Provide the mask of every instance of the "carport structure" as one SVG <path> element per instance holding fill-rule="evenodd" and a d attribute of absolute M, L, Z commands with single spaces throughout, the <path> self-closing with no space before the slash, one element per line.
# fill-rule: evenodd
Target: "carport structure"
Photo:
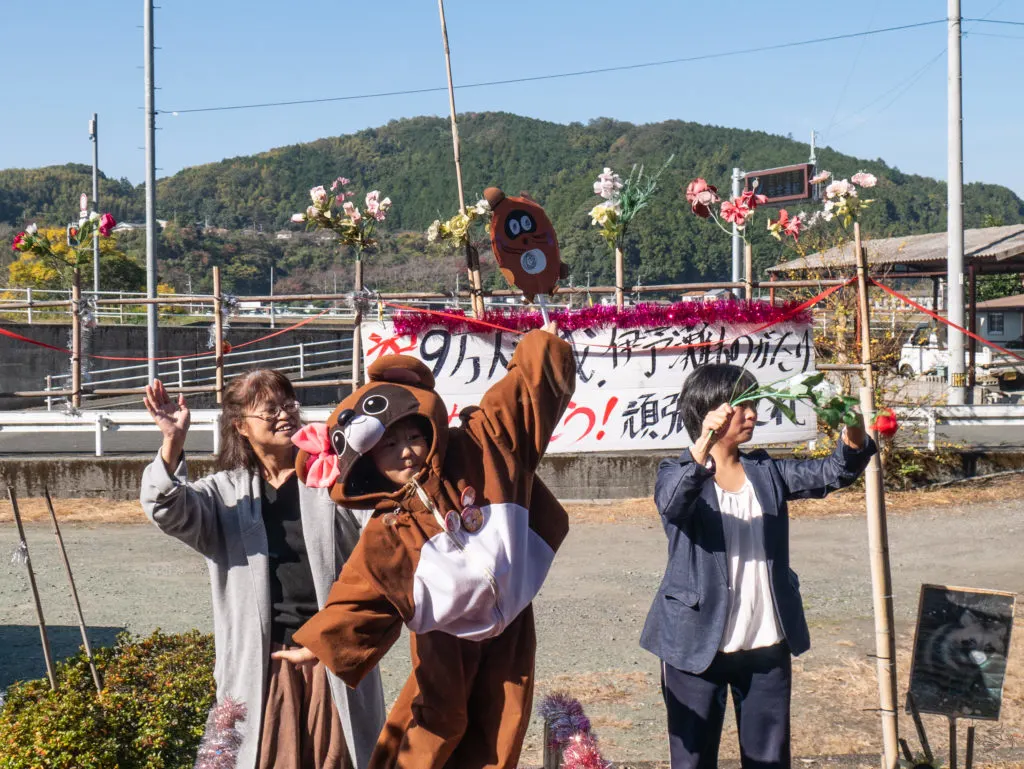
<path fill-rule="evenodd" d="M 876 277 L 932 280 L 932 308 L 936 311 L 939 306 L 940 282 L 947 277 L 947 233 L 942 232 L 861 241 L 866 252 L 869 272 Z M 980 276 L 1024 273 L 1024 224 L 968 229 L 964 230 L 964 261 L 966 272 L 961 278 L 968 290 L 968 330 L 977 334 L 977 280 Z M 784 276 L 808 277 L 828 273 L 853 274 L 857 267 L 857 257 L 853 240 L 833 248 L 773 266 L 766 270 L 771 280 Z M 968 385 L 973 387 L 977 342 L 968 336 Z"/>

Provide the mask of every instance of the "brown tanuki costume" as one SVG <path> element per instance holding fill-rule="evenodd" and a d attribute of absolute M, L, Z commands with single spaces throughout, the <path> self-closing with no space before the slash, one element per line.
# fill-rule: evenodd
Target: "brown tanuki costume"
<path fill-rule="evenodd" d="M 535 638 L 532 603 L 569 528 L 566 512 L 534 473 L 575 387 L 575 361 L 569 344 L 548 333 L 535 330 L 524 337 L 512 357 L 507 374 L 485 394 L 479 406 L 462 411 L 462 427 L 448 429 L 447 408 L 434 390 L 433 376 L 421 361 L 402 355 L 383 356 L 369 367 L 369 383 L 342 401 L 327 423 L 341 474 L 330 494 L 340 505 L 376 510 L 322 609 L 293 636 L 352 687 L 371 671 L 398 637 L 403 621 L 412 631 L 412 673 L 390 713 L 369 767 L 515 768 L 529 721 L 533 689 Z M 389 491 L 367 455 L 389 425 L 412 414 L 422 419 L 431 445 L 426 464 L 416 479 L 397 491 Z M 301 453 L 296 464 L 301 479 L 305 479 L 307 454 Z"/>

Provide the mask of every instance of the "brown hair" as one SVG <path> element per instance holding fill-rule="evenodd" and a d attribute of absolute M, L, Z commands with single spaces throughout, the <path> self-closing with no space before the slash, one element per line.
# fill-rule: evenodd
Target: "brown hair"
<path fill-rule="evenodd" d="M 244 418 L 246 411 L 265 401 L 295 400 L 295 391 L 288 377 L 276 370 L 263 368 L 250 371 L 235 378 L 224 388 L 220 424 L 220 451 L 217 456 L 217 467 L 221 470 L 233 470 L 245 467 L 254 471 L 259 468 L 259 463 L 248 439 L 241 434 L 236 427 Z"/>

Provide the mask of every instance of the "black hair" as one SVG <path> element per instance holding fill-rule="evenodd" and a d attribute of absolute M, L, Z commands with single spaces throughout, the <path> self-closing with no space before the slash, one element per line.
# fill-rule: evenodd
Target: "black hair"
<path fill-rule="evenodd" d="M 708 413 L 758 385 L 756 377 L 745 369 L 729 364 L 708 364 L 695 369 L 684 382 L 679 396 L 680 408 L 684 425 L 691 440 L 696 441 L 701 437 L 703 420 Z"/>

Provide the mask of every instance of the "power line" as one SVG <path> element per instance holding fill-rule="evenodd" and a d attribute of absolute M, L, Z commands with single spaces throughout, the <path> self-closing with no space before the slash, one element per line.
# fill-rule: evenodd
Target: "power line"
<path fill-rule="evenodd" d="M 837 135 L 835 139 L 841 138 L 863 127 L 868 121 L 882 114 L 891 106 L 924 75 L 926 71 L 947 53 L 944 47 L 920 67 L 903 80 L 877 97 L 846 119 L 851 120 L 866 111 L 871 107 L 884 99 L 891 94 L 895 93 L 892 99 L 863 122 Z"/>
<path fill-rule="evenodd" d="M 1024 21 L 994 20 L 986 18 L 963 18 L 962 21 L 971 22 L 1017 26 L 1024 26 Z"/>
<path fill-rule="evenodd" d="M 648 68 L 786 49 L 892 32 L 900 31 L 947 23 L 945 18 L 916 23 L 779 44 L 649 62 L 568 72 L 474 83 L 454 86 L 459 89 L 476 88 L 550 80 Z M 446 86 L 433 87 L 354 95 L 308 99 L 170 110 L 161 110 L 161 113 L 184 114 L 291 106 L 423 94 L 448 90 Z"/>
<path fill-rule="evenodd" d="M 856 54 L 852 62 L 827 127 L 823 133 L 823 138 L 828 140 L 830 131 L 835 124 L 841 106 L 853 77 L 867 41 L 867 36 L 861 38 L 861 42 Z M 871 24 L 874 22 L 879 0 L 875 0 L 868 23 Z"/>

